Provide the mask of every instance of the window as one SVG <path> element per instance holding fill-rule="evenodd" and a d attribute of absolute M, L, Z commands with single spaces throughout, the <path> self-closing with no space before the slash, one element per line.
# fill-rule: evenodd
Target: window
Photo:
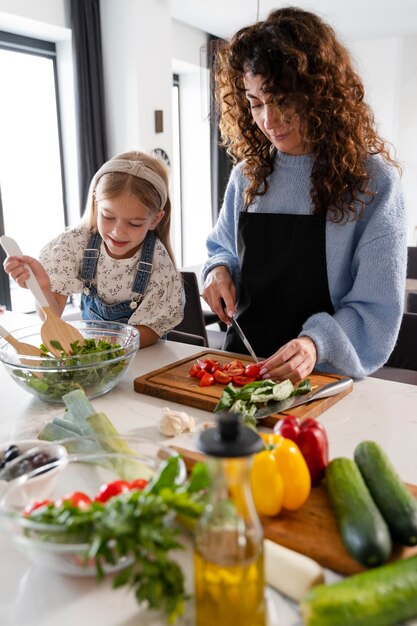
<path fill-rule="evenodd" d="M 182 219 L 181 184 L 181 156 L 180 125 L 180 82 L 178 73 L 173 75 L 172 98 L 173 141 L 173 175 L 172 180 L 173 202 L 173 219 L 172 217 L 174 249 L 177 265 L 180 266 L 183 264 L 183 247 L 182 242 L 183 238 Z"/>
<path fill-rule="evenodd" d="M 0 82 L 2 90 L 0 107 L 0 230 L 17 240 L 24 253 L 37 257 L 41 246 L 65 229 L 67 223 L 57 87 L 56 55 L 55 44 L 34 39 L 0 32 Z M 0 286 L 0 302 L 17 312 L 29 312 L 34 310 L 33 298 L 29 292 L 20 288 L 2 271 Z"/>

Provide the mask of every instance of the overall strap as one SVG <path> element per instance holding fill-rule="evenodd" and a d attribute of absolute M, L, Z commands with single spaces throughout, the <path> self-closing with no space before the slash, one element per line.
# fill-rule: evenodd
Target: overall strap
<path fill-rule="evenodd" d="M 137 271 L 133 286 L 132 291 L 139 296 L 139 300 L 142 298 L 146 291 L 153 268 L 152 259 L 153 261 L 154 250 L 157 237 L 153 231 L 148 231 L 148 232 L 143 242 L 141 255 L 137 267 L 138 271 Z"/>
<path fill-rule="evenodd" d="M 85 281 L 92 281 L 95 275 L 98 261 L 100 253 L 100 247 L 102 239 L 99 233 L 92 233 L 89 239 L 86 247 L 83 254 L 83 261 L 81 271 L 80 278 Z"/>

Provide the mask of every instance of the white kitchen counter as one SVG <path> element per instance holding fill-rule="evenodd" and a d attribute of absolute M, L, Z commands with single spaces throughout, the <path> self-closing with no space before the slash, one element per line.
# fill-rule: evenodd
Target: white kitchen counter
<path fill-rule="evenodd" d="M 1 583 L 0 588 L 0 625 L 5 626 L 71 626 L 75 623 L 82 625 L 92 623 L 102 626 L 156 626 L 166 623 L 160 615 L 139 608 L 131 592 L 125 589 L 111 590 L 109 580 L 99 586 L 94 580 L 61 576 L 30 564 L 14 547 L 5 535 L 0 534 Z M 351 457 L 358 442 L 365 439 L 373 439 L 381 444 L 405 481 L 417 484 L 417 387 L 373 378 L 368 378 L 355 383 L 351 393 L 325 412 L 320 418 L 329 436 L 331 457 L 345 455 Z M 175 438 L 167 439 L 158 432 L 158 423 L 163 406 L 185 410 L 196 419 L 197 427 L 213 418 L 210 413 L 136 393 L 133 388 L 133 378 L 187 356 L 203 351 L 201 347 L 161 341 L 156 345 L 139 351 L 134 362 L 119 385 L 108 394 L 92 401 L 97 410 L 106 413 L 120 433 L 147 437 L 167 444 L 194 448 L 196 433 L 187 433 Z M 63 405 L 43 403 L 37 400 L 11 380 L 4 367 L 0 363 L 0 443 L 13 440 L 36 437 L 41 428 L 54 416 L 62 414 Z M 270 625 L 293 626 L 300 623 L 294 606 L 276 593 L 269 591 Z M 0 317 L 0 321 L 9 331 L 31 323 L 32 318 L 7 312 Z M 186 572 L 190 578 L 191 563 L 187 551 L 182 557 Z M 193 625 L 191 619 L 185 619 L 177 624 Z"/>

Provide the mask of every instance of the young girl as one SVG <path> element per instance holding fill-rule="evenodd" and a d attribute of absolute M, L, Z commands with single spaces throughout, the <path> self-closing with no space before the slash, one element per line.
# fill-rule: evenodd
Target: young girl
<path fill-rule="evenodd" d="M 54 311 L 61 316 L 69 295 L 80 292 L 82 318 L 115 321 L 136 325 L 141 332 L 141 348 L 153 344 L 183 319 L 184 295 L 181 280 L 175 266 L 169 238 L 171 204 L 168 192 L 168 176 L 163 162 L 140 152 L 129 152 L 116 156 L 104 164 L 93 177 L 90 187 L 86 213 L 80 225 L 61 234 L 42 249 L 39 261 L 28 256 L 7 258 L 3 267 L 22 288 L 29 275 L 27 265 L 32 269 Z"/>

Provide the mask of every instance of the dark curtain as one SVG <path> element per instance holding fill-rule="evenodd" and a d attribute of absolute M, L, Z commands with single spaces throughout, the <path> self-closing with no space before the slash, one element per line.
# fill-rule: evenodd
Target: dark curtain
<path fill-rule="evenodd" d="M 211 187 L 212 209 L 212 221 L 213 226 L 217 220 L 222 204 L 225 190 L 232 167 L 232 163 L 226 151 L 220 144 L 219 118 L 216 109 L 214 97 L 214 86 L 213 65 L 218 44 L 223 40 L 209 34 L 208 51 L 207 56 L 210 74 L 210 115 L 211 153 L 210 157 L 211 165 Z"/>
<path fill-rule="evenodd" d="M 100 20 L 100 0 L 71 0 L 71 23 L 72 29 L 77 127 L 80 198 L 80 211 L 82 215 L 84 211 L 90 182 L 92 177 L 99 168 L 107 159 L 107 146 L 104 107 L 104 88 Z"/>

